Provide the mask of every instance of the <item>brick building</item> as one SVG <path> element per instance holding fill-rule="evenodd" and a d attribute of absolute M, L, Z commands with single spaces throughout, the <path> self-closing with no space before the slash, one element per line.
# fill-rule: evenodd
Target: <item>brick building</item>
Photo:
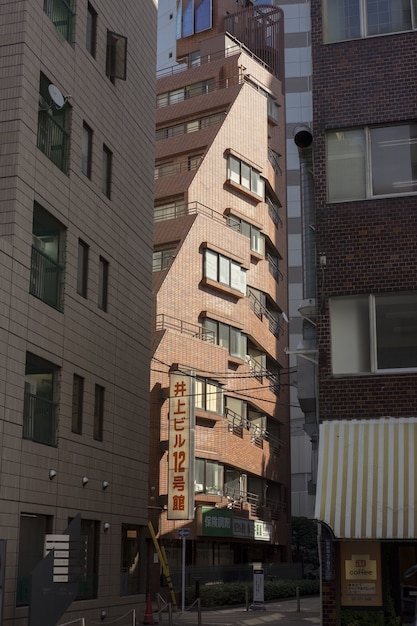
<path fill-rule="evenodd" d="M 393 3 L 359 1 L 352 4 L 312 1 L 313 97 L 314 123 L 313 133 L 315 220 L 317 239 L 317 271 L 316 316 L 318 340 L 320 434 L 316 516 L 322 523 L 323 577 L 323 625 L 339 624 L 342 612 L 356 610 L 389 611 L 391 601 L 397 614 L 405 618 L 414 612 L 414 600 L 410 598 L 417 587 L 416 575 L 404 576 L 417 561 L 416 459 L 417 431 L 417 267 L 414 260 L 417 238 L 416 203 L 416 89 L 414 59 L 417 43 L 415 8 L 407 1 L 397 15 Z"/>
<path fill-rule="evenodd" d="M 288 365 L 284 349 L 288 344 L 288 329 L 283 314 L 288 310 L 285 157 L 282 11 L 275 7 L 241 8 L 232 1 L 196 3 L 191 16 L 184 6 L 177 19 L 177 60 L 182 63 L 158 78 L 155 182 L 154 283 L 154 309 L 153 358 L 151 374 L 151 412 L 149 497 L 150 517 L 172 565 L 181 565 L 180 529 L 190 529 L 186 560 L 189 566 L 229 566 L 256 561 L 281 562 L 290 559 L 290 519 L 289 412 Z M 169 406 L 170 376 L 174 372 L 192 380 L 191 409 L 195 414 L 195 472 L 191 479 L 191 519 L 173 516 L 171 499 L 176 490 L 168 479 Z M 159 588 L 159 564 L 151 566 L 151 588 Z"/>
<path fill-rule="evenodd" d="M 31 573 L 44 556 L 45 535 L 63 534 L 71 519 L 81 515 L 81 535 L 86 542 L 78 573 L 79 593 L 62 619 L 86 618 L 99 621 L 102 614 L 115 619 L 144 605 L 145 579 L 141 563 L 147 517 L 147 491 L 151 293 L 154 120 L 156 33 L 157 5 L 153 0 L 126 0 L 90 0 L 4 0 L 0 7 L 0 44 L 2 63 L 0 138 L 1 150 L 0 209 L 1 300 L 0 493 L 0 621 L 4 624 L 28 624 Z M 57 616 L 48 592 L 57 588 L 61 598 L 74 590 L 41 578 L 44 620 Z M 71 563 L 69 578 L 76 575 Z"/>

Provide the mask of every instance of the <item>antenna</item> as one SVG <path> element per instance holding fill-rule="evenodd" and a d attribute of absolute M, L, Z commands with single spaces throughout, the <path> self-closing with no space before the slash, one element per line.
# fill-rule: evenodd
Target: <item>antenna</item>
<path fill-rule="evenodd" d="M 39 96 L 39 109 L 42 111 L 48 111 L 50 108 L 50 106 L 46 100 L 40 95 Z"/>
<path fill-rule="evenodd" d="M 58 87 L 51 83 L 48 87 L 48 91 L 51 98 L 53 102 L 56 106 L 59 110 L 60 109 L 65 105 L 67 98 L 63 96 L 61 92 Z"/>

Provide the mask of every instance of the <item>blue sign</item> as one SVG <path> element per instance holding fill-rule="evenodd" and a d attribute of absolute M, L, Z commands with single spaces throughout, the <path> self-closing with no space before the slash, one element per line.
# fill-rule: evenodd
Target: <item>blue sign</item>
<path fill-rule="evenodd" d="M 179 537 L 183 537 L 184 538 L 190 536 L 190 529 L 188 528 L 181 528 L 183 529 L 179 529 L 178 532 Z"/>

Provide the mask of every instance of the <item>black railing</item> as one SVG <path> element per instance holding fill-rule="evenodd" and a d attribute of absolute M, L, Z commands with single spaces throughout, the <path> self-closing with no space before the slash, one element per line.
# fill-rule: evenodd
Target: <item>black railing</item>
<path fill-rule="evenodd" d="M 283 328 L 278 318 L 274 316 L 260 300 L 250 291 L 248 294 L 248 298 L 249 304 L 251 308 L 257 317 L 261 320 L 265 317 L 269 323 L 269 330 L 274 336 L 278 338 L 283 332 Z"/>
<path fill-rule="evenodd" d="M 70 3 L 65 0 L 44 0 L 44 10 L 62 36 L 69 42 L 72 43 L 73 21 L 73 12 L 71 8 Z"/>
<path fill-rule="evenodd" d="M 188 204 L 181 202 L 170 203 L 165 205 L 154 207 L 154 220 L 155 222 L 178 218 L 185 215 L 200 214 L 204 215 L 218 222 L 224 222 L 224 218 L 223 214 L 217 212 L 199 202 L 195 201 Z"/>
<path fill-rule="evenodd" d="M 56 309 L 62 310 L 61 301 L 63 268 L 52 260 L 40 250 L 33 246 L 32 249 L 31 260 L 30 293 Z"/>
<path fill-rule="evenodd" d="M 279 268 L 278 264 L 278 260 L 269 253 L 267 253 L 266 257 L 269 264 L 269 270 L 271 274 L 275 279 L 278 282 L 282 280 L 283 280 L 283 275 Z"/>
<path fill-rule="evenodd" d="M 157 314 L 155 320 L 155 331 L 168 330 L 173 330 L 182 334 L 190 336 L 210 343 L 214 343 L 214 335 L 213 331 L 205 330 L 201 325 L 193 324 L 165 314 Z"/>
<path fill-rule="evenodd" d="M 278 208 L 268 197 L 266 200 L 268 207 L 268 212 L 273 222 L 277 228 L 282 228 L 283 226 L 283 222 L 280 216 L 279 215 Z"/>
<path fill-rule="evenodd" d="M 23 438 L 51 446 L 57 446 L 57 406 L 54 402 L 38 396 L 25 392 L 24 399 L 23 428 Z"/>
<path fill-rule="evenodd" d="M 60 124 L 56 122 L 49 112 L 43 111 L 39 111 L 38 118 L 38 129 L 37 146 L 51 161 L 65 173 L 67 173 L 68 165 L 69 134 Z"/>
<path fill-rule="evenodd" d="M 158 180 L 167 176 L 177 175 L 180 174 L 198 169 L 199 166 L 202 160 L 202 156 L 198 156 L 189 160 L 184 160 L 173 163 L 168 163 L 157 165 L 154 172 L 154 179 Z"/>

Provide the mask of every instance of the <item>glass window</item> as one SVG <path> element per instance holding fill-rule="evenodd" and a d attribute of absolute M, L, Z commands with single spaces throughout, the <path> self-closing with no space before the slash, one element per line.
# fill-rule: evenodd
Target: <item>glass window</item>
<path fill-rule="evenodd" d="M 365 373 L 385 370 L 412 369 L 417 367 L 417 297 L 415 293 L 400 294 L 366 295 L 330 298 L 330 309 L 332 364 L 333 373 L 338 374 Z"/>
<path fill-rule="evenodd" d="M 323 20 L 325 41 L 330 42 L 376 35 L 380 34 L 405 31 L 413 28 L 413 17 L 414 5 L 413 0 L 327 0 L 323 6 L 324 10 Z"/>
<path fill-rule="evenodd" d="M 82 434 L 83 403 L 84 383 L 84 378 L 74 373 L 73 378 L 72 403 L 72 412 L 71 429 L 73 433 Z"/>
<path fill-rule="evenodd" d="M 231 261 L 227 258 L 219 254 L 219 274 L 218 281 L 226 285 L 230 285 L 230 271 Z M 238 267 L 240 271 L 240 266 L 238 266 Z"/>
<path fill-rule="evenodd" d="M 197 379 L 195 381 L 195 407 L 209 412 L 214 412 L 220 414 L 224 414 L 223 401 L 223 388 L 217 383 L 204 379 Z"/>
<path fill-rule="evenodd" d="M 245 359 L 247 338 L 240 330 L 226 324 L 207 318 L 205 318 L 203 322 L 204 333 L 210 333 L 210 338 L 214 343 L 227 349 L 228 349 L 230 355 Z"/>
<path fill-rule="evenodd" d="M 113 81 L 117 78 L 122 80 L 126 80 L 127 58 L 127 38 L 124 36 L 107 30 L 106 64 L 106 75 Z"/>
<path fill-rule="evenodd" d="M 80 239 L 78 243 L 78 254 L 77 277 L 77 293 L 85 298 L 87 297 L 88 275 L 88 268 L 89 246 L 84 242 Z"/>
<path fill-rule="evenodd" d="M 81 162 L 81 172 L 91 179 L 92 155 L 92 150 L 93 132 L 91 128 L 84 122 L 82 131 Z"/>
<path fill-rule="evenodd" d="M 240 182 L 240 160 L 232 156 L 229 156 L 228 163 L 228 179 L 239 184 Z"/>
<path fill-rule="evenodd" d="M 153 271 L 159 271 L 167 269 L 175 255 L 175 248 L 163 249 L 165 250 L 155 251 L 153 254 Z"/>
<path fill-rule="evenodd" d="M 246 294 L 246 270 L 243 269 L 240 264 L 224 256 L 209 250 L 204 250 L 204 277 L 222 284 L 241 292 L 241 293 Z"/>
<path fill-rule="evenodd" d="M 263 198 L 264 196 L 264 181 L 260 175 L 260 173 L 244 162 L 230 154 L 228 158 L 227 176 L 228 180 L 238 184 Z"/>
<path fill-rule="evenodd" d="M 20 518 L 17 579 L 16 602 L 16 606 L 29 605 L 31 573 L 44 556 L 45 535 L 52 532 L 52 517 L 43 515 L 26 513 L 21 513 Z"/>
<path fill-rule="evenodd" d="M 108 287 L 109 267 L 109 263 L 107 260 L 100 256 L 99 261 L 99 273 L 98 296 L 98 307 L 102 310 L 107 312 Z"/>
<path fill-rule="evenodd" d="M 327 177 L 329 202 L 353 200 L 384 195 L 398 195 L 417 192 L 417 124 L 398 125 L 343 131 L 334 131 L 327 133 Z"/>
<path fill-rule="evenodd" d="M 95 391 L 94 414 L 94 423 L 93 438 L 98 441 L 103 441 L 104 412 L 104 399 L 105 391 L 104 387 L 99 385 L 95 385 Z"/>
<path fill-rule="evenodd" d="M 102 191 L 110 200 L 111 196 L 112 176 L 112 164 L 113 154 L 111 150 L 103 143 L 102 160 Z"/>
<path fill-rule="evenodd" d="M 121 587 L 120 594 L 123 596 L 140 593 L 140 588 L 141 578 L 140 573 L 143 568 L 143 564 L 140 557 L 140 545 L 142 533 L 142 527 L 135 525 L 122 524 L 121 533 Z"/>
<path fill-rule="evenodd" d="M 251 167 L 246 164 L 242 162 L 241 165 L 241 178 L 240 183 L 245 187 L 248 189 L 251 189 Z"/>
<path fill-rule="evenodd" d="M 214 461 L 195 458 L 195 492 L 202 492 L 211 494 L 220 495 L 223 493 L 223 486 L 224 466 Z"/>
<path fill-rule="evenodd" d="M 23 438 L 51 446 L 57 446 L 57 414 L 58 406 L 56 400 L 56 390 L 58 374 L 58 367 L 54 364 L 28 352 L 26 360 L 24 391 L 23 432 Z"/>
<path fill-rule="evenodd" d="M 96 52 L 96 43 L 97 21 L 97 13 L 93 7 L 89 2 L 87 8 L 87 17 L 86 40 L 86 47 L 90 54 L 95 58 Z"/>

